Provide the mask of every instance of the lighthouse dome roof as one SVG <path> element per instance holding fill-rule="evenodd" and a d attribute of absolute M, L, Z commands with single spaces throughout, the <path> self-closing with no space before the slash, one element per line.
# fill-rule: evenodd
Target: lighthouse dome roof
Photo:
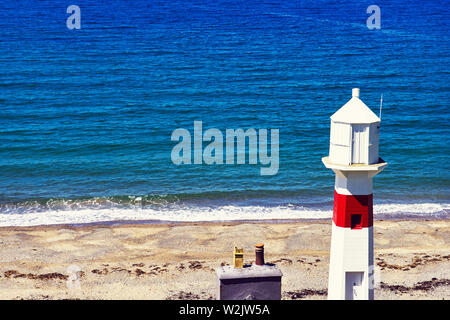
<path fill-rule="evenodd" d="M 359 89 L 355 88 L 352 92 L 352 98 L 343 106 L 331 116 L 331 120 L 335 122 L 340 122 L 353 124 L 354 123 L 364 124 L 368 124 L 382 121 L 379 118 L 359 97 Z"/>

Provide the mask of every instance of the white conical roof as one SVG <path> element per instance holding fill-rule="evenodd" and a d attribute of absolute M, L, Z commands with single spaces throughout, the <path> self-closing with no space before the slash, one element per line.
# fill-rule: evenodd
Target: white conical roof
<path fill-rule="evenodd" d="M 336 112 L 331 116 L 331 120 L 335 122 L 367 124 L 371 123 L 380 122 L 380 118 L 374 113 L 371 110 L 366 104 L 359 99 L 359 89 L 356 88 L 352 90 L 352 98 L 343 106 Z"/>

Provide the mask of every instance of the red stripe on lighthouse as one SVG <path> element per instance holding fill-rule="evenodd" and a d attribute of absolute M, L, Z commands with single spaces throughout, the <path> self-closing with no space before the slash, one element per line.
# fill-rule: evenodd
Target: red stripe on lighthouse
<path fill-rule="evenodd" d="M 370 227 L 373 226 L 373 194 L 365 195 L 344 195 L 340 194 L 335 191 L 334 194 L 334 199 L 333 220 L 336 226 L 340 227 L 357 229 Z"/>

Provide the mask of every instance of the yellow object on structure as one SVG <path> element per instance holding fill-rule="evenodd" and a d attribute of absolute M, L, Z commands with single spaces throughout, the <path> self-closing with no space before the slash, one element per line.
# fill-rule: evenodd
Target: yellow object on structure
<path fill-rule="evenodd" d="M 243 268 L 243 248 L 240 249 L 236 247 L 234 247 L 233 264 L 235 269 L 236 268 Z"/>

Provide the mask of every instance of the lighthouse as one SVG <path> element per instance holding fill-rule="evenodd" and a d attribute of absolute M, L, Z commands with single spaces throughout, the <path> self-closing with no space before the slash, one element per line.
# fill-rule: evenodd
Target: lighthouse
<path fill-rule="evenodd" d="M 373 276 L 374 272 L 373 263 L 373 205 L 372 178 L 388 165 L 379 156 L 379 144 L 380 120 L 359 97 L 360 90 L 356 87 L 352 92 L 352 98 L 336 112 L 331 117 L 330 140 L 329 156 L 321 159 L 324 165 L 335 173 L 334 206 L 333 210 L 328 293 L 328 299 L 364 300 L 373 299 Z"/>

